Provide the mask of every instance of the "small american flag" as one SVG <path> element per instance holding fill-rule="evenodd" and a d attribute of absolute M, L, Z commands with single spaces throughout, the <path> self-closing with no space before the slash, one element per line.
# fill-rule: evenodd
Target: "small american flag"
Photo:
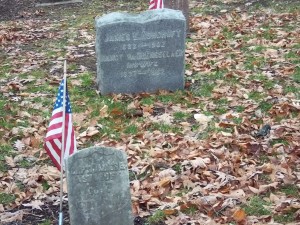
<path fill-rule="evenodd" d="M 53 162 L 60 171 L 61 167 L 61 161 L 65 160 L 61 160 L 62 144 L 62 136 L 63 128 L 62 130 L 63 122 L 63 109 L 64 83 L 63 79 L 60 84 L 59 89 L 54 107 L 47 132 L 45 140 L 44 148 L 50 157 Z M 72 122 L 71 111 L 71 107 L 67 89 L 66 86 L 66 90 L 65 115 L 65 134 L 64 139 L 65 137 L 64 159 L 65 159 L 76 151 L 76 141 Z"/>
<path fill-rule="evenodd" d="M 149 10 L 157 9 L 161 9 L 165 7 L 164 6 L 163 0 L 150 0 Z"/>

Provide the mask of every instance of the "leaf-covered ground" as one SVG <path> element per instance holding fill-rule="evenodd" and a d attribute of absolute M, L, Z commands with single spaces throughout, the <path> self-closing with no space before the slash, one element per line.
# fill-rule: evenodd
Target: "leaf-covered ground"
<path fill-rule="evenodd" d="M 59 187 L 59 174 L 44 151 L 42 146 L 58 86 L 62 76 L 62 68 L 64 57 L 68 60 L 69 89 L 73 110 L 73 117 L 79 149 L 91 146 L 112 146 L 127 152 L 129 164 L 133 210 L 136 224 L 165 224 L 169 225 L 192 224 L 295 224 L 300 222 L 300 201 L 299 197 L 300 159 L 300 8 L 298 0 L 280 1 L 205 0 L 190 1 L 191 17 L 191 32 L 186 41 L 186 90 L 173 93 L 162 91 L 152 94 L 100 96 L 95 87 L 96 73 L 94 43 L 95 38 L 94 17 L 113 11 L 144 11 L 149 1 L 88 1 L 82 6 L 74 5 L 45 8 L 33 8 L 5 18 L 10 20 L 0 22 L 0 220 L 2 224 L 57 224 Z M 66 205 L 66 217 L 65 224 L 69 224 Z"/>

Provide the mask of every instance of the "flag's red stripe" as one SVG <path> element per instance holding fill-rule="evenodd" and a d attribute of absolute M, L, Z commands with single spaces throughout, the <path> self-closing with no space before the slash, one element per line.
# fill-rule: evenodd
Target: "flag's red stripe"
<path fill-rule="evenodd" d="M 57 161 L 53 155 L 52 151 L 48 148 L 46 144 L 45 143 L 44 147 L 46 151 L 50 157 L 50 158 L 57 168 L 60 170 L 61 167 L 60 164 L 61 166 L 60 162 Z M 61 151 L 54 142 L 53 140 L 48 142 L 51 144 L 53 150 L 56 152 L 60 159 L 61 157 Z"/>
<path fill-rule="evenodd" d="M 57 118 L 63 117 L 63 112 L 60 112 L 56 113 L 53 115 L 51 117 L 50 121 Z"/>
<path fill-rule="evenodd" d="M 56 132 L 58 133 L 55 133 L 48 137 L 46 137 L 46 141 L 49 141 L 53 139 L 58 139 L 62 137 L 62 133 L 60 132 Z M 48 134 L 50 131 L 52 130 L 48 130 Z"/>
<path fill-rule="evenodd" d="M 69 154 L 72 155 L 74 152 L 74 148 L 75 150 L 74 145 L 74 141 L 75 137 L 74 139 L 75 136 L 73 127 L 72 126 L 71 139 L 71 143 L 70 150 Z"/>
<path fill-rule="evenodd" d="M 66 114 L 65 117 L 65 128 L 64 132 L 65 130 L 64 138 L 65 136 L 64 145 L 64 158 L 68 156 L 69 156 L 69 148 L 67 147 L 68 133 L 68 129 L 71 129 L 71 127 L 69 127 L 69 118 L 70 120 L 69 114 Z M 62 160 L 64 160 L 63 158 Z"/>
<path fill-rule="evenodd" d="M 52 124 L 50 127 L 49 125 L 48 132 L 55 129 L 63 127 L 62 126 L 62 122 L 58 122 L 60 123 Z"/>

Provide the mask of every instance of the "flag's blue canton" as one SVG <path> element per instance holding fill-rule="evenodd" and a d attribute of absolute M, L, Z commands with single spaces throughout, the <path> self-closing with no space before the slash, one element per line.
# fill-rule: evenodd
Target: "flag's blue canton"
<path fill-rule="evenodd" d="M 63 107 L 63 96 L 64 84 L 64 80 L 62 80 L 60 85 L 59 88 L 59 89 L 56 100 L 54 107 L 54 110 L 58 108 Z M 71 113 L 71 108 L 70 101 L 68 93 L 68 90 L 66 90 L 66 108 L 65 112 L 67 113 Z"/>

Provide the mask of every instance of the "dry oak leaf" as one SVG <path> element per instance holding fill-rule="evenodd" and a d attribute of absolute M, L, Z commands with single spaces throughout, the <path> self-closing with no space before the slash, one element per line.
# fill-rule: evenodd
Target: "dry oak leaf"
<path fill-rule="evenodd" d="M 41 201 L 39 200 L 35 200 L 33 201 L 29 202 L 31 203 L 21 204 L 26 207 L 32 207 L 30 208 L 35 209 L 42 210 L 40 206 L 44 205 L 45 204 Z"/>
<path fill-rule="evenodd" d="M 192 166 L 195 170 L 197 168 L 201 168 L 203 169 L 208 167 L 205 165 L 210 164 L 211 160 L 210 162 L 210 158 L 203 158 L 199 157 L 194 160 L 191 160 L 190 162 Z"/>
<path fill-rule="evenodd" d="M 24 212 L 24 210 L 19 210 L 15 212 L 12 212 L 14 213 L 8 212 L 0 213 L 0 221 L 4 223 L 10 223 L 16 221 L 22 221 L 23 216 Z"/>
<path fill-rule="evenodd" d="M 89 137 L 93 136 L 99 133 L 99 129 L 98 131 L 97 127 L 93 126 L 94 127 L 88 127 L 86 131 L 85 131 L 80 134 L 79 134 L 78 138 Z"/>
<path fill-rule="evenodd" d="M 14 146 L 18 151 L 22 151 L 25 146 L 25 145 L 22 141 L 18 140 L 14 143 L 13 147 Z"/>
<path fill-rule="evenodd" d="M 213 118 L 213 116 L 207 116 L 203 114 L 194 114 L 194 118 L 201 126 L 200 128 L 199 126 L 199 131 L 203 131 L 208 125 L 208 124 Z"/>
<path fill-rule="evenodd" d="M 12 157 L 4 156 L 6 157 L 4 157 L 7 164 L 11 167 L 15 167 L 16 165 Z"/>

